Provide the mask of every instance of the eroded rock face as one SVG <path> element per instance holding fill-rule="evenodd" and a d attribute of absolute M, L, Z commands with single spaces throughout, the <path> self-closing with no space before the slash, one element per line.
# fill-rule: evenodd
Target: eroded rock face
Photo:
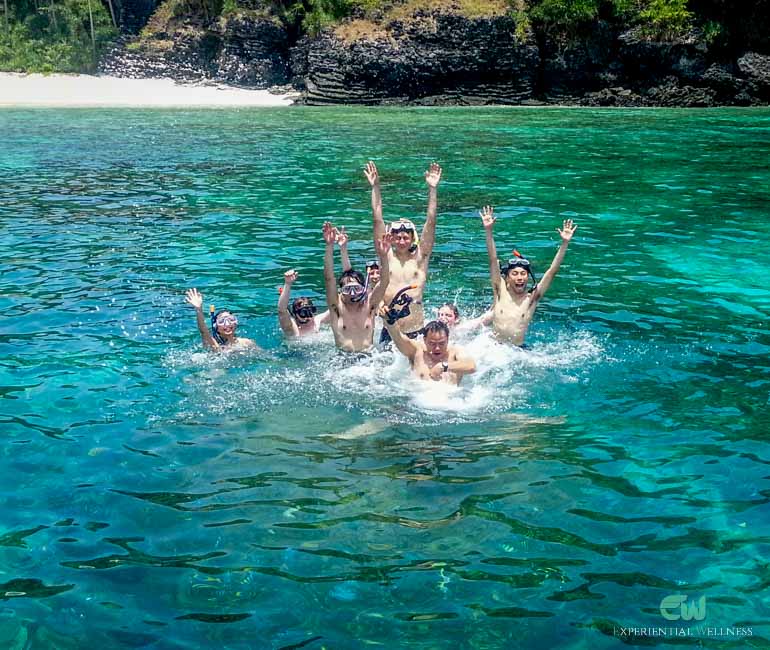
<path fill-rule="evenodd" d="M 770 56 L 754 53 L 748 53 L 738 59 L 737 66 L 743 76 L 745 76 L 753 90 L 763 99 L 766 101 L 770 98 Z"/>
<path fill-rule="evenodd" d="M 520 103 L 533 97 L 539 60 L 538 50 L 533 41 L 521 42 L 515 36 L 515 25 L 509 16 L 474 20 L 447 14 L 427 12 L 408 22 L 392 21 L 384 32 L 350 41 L 329 32 L 301 45 L 292 60 L 306 91 L 306 102 L 310 104 L 341 103 L 369 104 L 390 103 L 450 103 L 465 104 L 488 103 Z"/>
<path fill-rule="evenodd" d="M 288 83 L 288 41 L 286 32 L 276 21 L 245 15 L 236 15 L 226 20 L 220 30 L 221 48 L 214 64 L 216 78 L 224 82 L 258 88 L 263 88 Z"/>
<path fill-rule="evenodd" d="M 284 28 L 271 18 L 245 14 L 238 14 L 208 27 L 186 26 L 171 34 L 157 34 L 156 39 L 142 42 L 139 47 L 132 47 L 131 39 L 123 39 L 102 59 L 99 69 L 101 73 L 115 76 L 141 78 L 168 78 L 188 82 L 211 80 L 256 88 L 286 84 L 288 80 L 288 39 Z"/>

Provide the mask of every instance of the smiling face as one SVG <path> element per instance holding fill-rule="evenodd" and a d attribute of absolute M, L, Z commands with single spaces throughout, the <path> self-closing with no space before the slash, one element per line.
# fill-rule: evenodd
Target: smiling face
<path fill-rule="evenodd" d="M 379 267 L 372 266 L 368 268 L 368 273 L 370 286 L 376 285 L 380 281 L 381 273 Z"/>
<path fill-rule="evenodd" d="M 509 269 L 505 277 L 506 286 L 511 293 L 518 294 L 522 294 L 526 292 L 529 277 L 528 272 L 524 267 L 514 267 Z"/>
<path fill-rule="evenodd" d="M 449 305 L 443 305 L 438 311 L 437 315 L 439 320 L 445 323 L 450 328 L 455 326 L 458 322 L 459 318 L 455 311 Z"/>
<path fill-rule="evenodd" d="M 414 231 L 410 230 L 400 230 L 402 231 L 392 233 L 392 246 L 400 251 L 408 251 L 412 246 L 414 242 Z"/>
<path fill-rule="evenodd" d="M 224 339 L 230 339 L 234 337 L 238 322 L 237 317 L 228 311 L 223 311 L 217 315 L 215 322 L 215 326 L 218 334 Z"/>

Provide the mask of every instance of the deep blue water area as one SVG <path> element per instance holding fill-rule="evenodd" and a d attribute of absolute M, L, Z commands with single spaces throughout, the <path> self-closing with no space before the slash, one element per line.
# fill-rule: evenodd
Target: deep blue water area
<path fill-rule="evenodd" d="M 377 109 L 295 108 L 231 110 L 0 110 L 0 504 L 0 648 L 422 648 L 614 648 L 641 645 L 765 649 L 770 643 L 770 482 L 769 412 L 770 110 Z M 504 346 L 485 331 L 462 340 L 479 367 L 458 392 L 413 381 L 404 360 L 387 351 L 351 364 L 335 353 L 329 332 L 313 343 L 286 345 L 276 321 L 277 289 L 289 267 L 300 272 L 294 292 L 323 301 L 321 224 L 327 219 L 348 229 L 354 266 L 373 258 L 370 198 L 362 166 L 372 158 L 382 175 L 385 218 L 424 221 L 427 194 L 423 174 L 431 160 L 442 164 L 437 234 L 425 297 L 429 311 L 452 299 L 467 317 L 480 314 L 492 300 L 479 208 L 491 203 L 499 217 L 494 230 L 501 258 L 517 247 L 544 272 L 559 246 L 558 228 L 567 217 L 578 222 L 577 234 L 528 334 L 531 352 Z M 261 346 L 254 355 L 205 354 L 183 292 L 192 286 L 204 293 L 204 302 L 237 312 L 240 332 Z"/>

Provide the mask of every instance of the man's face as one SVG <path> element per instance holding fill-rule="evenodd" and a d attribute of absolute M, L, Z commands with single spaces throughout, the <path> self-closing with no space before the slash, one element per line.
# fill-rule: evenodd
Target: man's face
<path fill-rule="evenodd" d="M 425 347 L 430 357 L 436 361 L 440 361 L 445 358 L 448 347 L 448 337 L 445 333 L 430 331 L 424 338 Z"/>
<path fill-rule="evenodd" d="M 380 276 L 380 271 L 379 267 L 369 267 L 368 273 L 370 286 L 377 284 L 380 280 L 381 274 Z"/>
<path fill-rule="evenodd" d="M 450 328 L 457 324 L 458 319 L 453 310 L 447 306 L 442 306 L 438 311 L 438 320 L 443 322 Z"/>
<path fill-rule="evenodd" d="M 528 273 L 526 269 L 521 267 L 514 267 L 509 270 L 506 276 L 506 287 L 512 292 L 516 294 L 521 294 L 526 292 L 528 280 Z"/>
<path fill-rule="evenodd" d="M 392 234 L 392 244 L 397 250 L 406 251 L 412 247 L 414 240 L 414 232 L 411 230 L 401 230 Z"/>
<path fill-rule="evenodd" d="M 341 299 L 346 304 L 356 304 L 351 298 L 356 295 L 360 295 L 364 288 L 354 277 L 347 277 L 343 279 L 343 284 L 341 288 Z M 355 288 L 357 289 L 351 292 L 351 291 L 348 287 Z"/>

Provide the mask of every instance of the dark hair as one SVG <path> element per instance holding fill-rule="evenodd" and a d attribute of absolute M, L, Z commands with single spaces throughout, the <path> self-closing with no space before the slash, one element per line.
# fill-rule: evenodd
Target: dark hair
<path fill-rule="evenodd" d="M 212 337 L 213 337 L 215 341 L 221 345 L 225 344 L 224 340 L 219 333 L 216 325 L 216 321 L 219 316 L 224 313 L 228 313 L 232 314 L 233 312 L 228 309 L 222 309 L 212 312 L 210 317 Z"/>
<path fill-rule="evenodd" d="M 296 298 L 292 303 L 290 309 L 291 314 L 296 317 L 296 311 L 304 307 L 316 308 L 311 298 L 305 296 Z"/>
<path fill-rule="evenodd" d="M 460 314 L 456 304 L 447 302 L 440 306 L 443 307 L 447 307 L 453 312 L 454 316 L 458 319 L 460 318 Z"/>
<path fill-rule="evenodd" d="M 449 329 L 447 325 L 443 322 L 438 320 L 433 320 L 426 324 L 422 330 L 423 336 L 427 336 L 429 333 L 434 332 L 442 333 L 449 337 Z"/>
<path fill-rule="evenodd" d="M 346 279 L 351 278 L 355 279 L 359 284 L 364 285 L 365 281 L 364 277 L 362 273 L 353 269 L 348 270 L 343 272 L 339 277 L 338 284 L 340 287 L 344 286 Z"/>

